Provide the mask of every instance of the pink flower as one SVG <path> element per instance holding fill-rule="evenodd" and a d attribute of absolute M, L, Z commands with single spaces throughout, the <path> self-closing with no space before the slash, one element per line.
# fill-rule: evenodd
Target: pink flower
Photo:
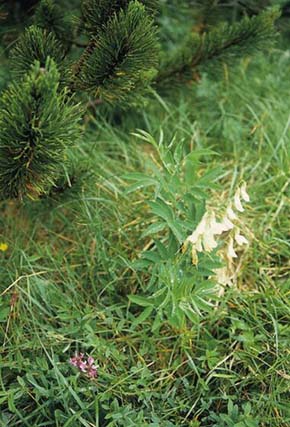
<path fill-rule="evenodd" d="M 94 357 L 89 356 L 86 361 L 84 358 L 84 354 L 82 353 L 78 354 L 76 353 L 74 357 L 70 358 L 70 364 L 75 367 L 79 369 L 81 372 L 85 373 L 91 378 L 95 378 L 97 375 L 97 366 L 93 363 L 95 363 Z"/>
<path fill-rule="evenodd" d="M 81 352 L 78 356 L 77 352 L 74 357 L 70 358 L 70 363 L 71 365 L 79 368 L 80 366 L 80 365 L 84 363 L 83 360 L 84 354 L 82 353 Z"/>
<path fill-rule="evenodd" d="M 87 362 L 88 362 L 87 375 L 88 373 L 89 377 L 94 378 L 97 376 L 97 366 L 93 363 L 95 362 L 93 357 L 89 356 Z"/>

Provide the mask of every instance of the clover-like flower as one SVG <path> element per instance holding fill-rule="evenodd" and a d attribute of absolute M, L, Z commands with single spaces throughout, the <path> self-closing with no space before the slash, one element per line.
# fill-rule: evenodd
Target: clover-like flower
<path fill-rule="evenodd" d="M 86 360 L 83 353 L 76 353 L 74 357 L 70 358 L 70 364 L 75 367 L 79 369 L 82 372 L 86 374 L 91 378 L 95 378 L 97 375 L 97 366 L 95 365 L 95 361 L 93 357 L 89 356 Z"/>

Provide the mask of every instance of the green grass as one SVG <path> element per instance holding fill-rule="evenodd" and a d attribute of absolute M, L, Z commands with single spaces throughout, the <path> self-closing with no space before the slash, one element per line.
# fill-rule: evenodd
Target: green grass
<path fill-rule="evenodd" d="M 97 113 L 96 117 L 87 117 L 90 121 L 82 142 L 71 155 L 75 168 L 72 188 L 37 202 L 1 202 L 0 241 L 9 245 L 7 252 L 0 252 L 1 298 L 0 331 L 3 344 L 0 354 L 0 426 L 71 427 L 136 426 L 161 427 L 188 426 L 285 427 L 290 425 L 290 377 L 289 238 L 289 220 L 287 216 L 289 173 L 290 82 L 289 73 L 290 60 L 288 52 L 277 50 L 266 56 L 261 55 L 230 70 L 226 69 L 218 82 L 205 77 L 191 95 L 182 93 L 173 101 L 156 99 L 144 113 L 135 113 L 118 117 L 106 121 Z M 204 310 L 182 328 L 173 327 L 166 318 L 158 330 L 151 330 L 158 309 L 138 325 L 135 320 L 143 308 L 129 302 L 128 295 L 145 295 L 150 286 L 150 272 L 136 270 L 131 264 L 151 242 L 141 234 L 152 220 L 147 201 L 155 198 L 152 188 L 126 194 L 125 173 L 150 171 L 149 160 L 155 150 L 131 134 L 142 128 L 158 139 L 162 128 L 166 146 L 175 134 L 177 142 L 183 139 L 187 149 L 213 149 L 218 155 L 201 161 L 200 172 L 221 165 L 218 189 L 210 192 L 212 197 L 221 192 L 232 192 L 241 178 L 247 180 L 251 201 L 246 212 L 246 223 L 251 235 L 251 245 L 240 257 L 237 287 L 227 288 L 214 309 Z M 98 380 L 90 382 L 67 363 L 76 350 L 93 355 L 99 366 Z"/>

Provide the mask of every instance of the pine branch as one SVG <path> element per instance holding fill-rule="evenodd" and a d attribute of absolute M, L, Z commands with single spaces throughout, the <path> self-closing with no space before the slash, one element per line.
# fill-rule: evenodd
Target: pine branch
<path fill-rule="evenodd" d="M 13 71 L 16 77 L 21 77 L 27 73 L 30 69 L 35 60 L 39 61 L 41 67 L 45 67 L 46 61 L 48 57 L 52 58 L 59 68 L 63 68 L 62 63 L 64 59 L 65 53 L 61 43 L 56 38 L 53 33 L 50 33 L 36 26 L 29 26 L 21 36 L 11 52 L 11 63 Z"/>
<path fill-rule="evenodd" d="M 71 40 L 72 38 L 71 24 L 66 20 L 64 12 L 58 4 L 56 4 L 54 0 L 42 0 L 36 10 L 34 17 L 34 24 L 43 29 L 53 33 L 58 40 L 60 40 L 67 48 L 68 40 Z"/>
<path fill-rule="evenodd" d="M 196 71 L 208 67 L 212 67 L 223 61 L 231 61 L 244 55 L 248 55 L 262 49 L 267 48 L 276 37 L 276 32 L 274 26 L 275 21 L 280 15 L 278 8 L 273 8 L 251 18 L 245 17 L 239 22 L 232 25 L 224 24 L 213 30 L 207 33 L 190 35 L 182 47 L 172 54 L 168 59 L 164 60 L 160 68 L 156 81 L 158 90 L 164 90 L 171 89 L 175 85 L 180 85 L 192 80 Z"/>
<path fill-rule="evenodd" d="M 131 0 L 83 0 L 81 9 L 82 13 L 82 23 L 85 31 L 91 35 L 95 35 L 99 33 L 113 16 L 118 13 L 123 9 L 124 11 L 129 5 Z M 156 0 L 139 0 L 145 7 L 147 12 L 154 13 L 157 7 L 158 1 Z"/>
<path fill-rule="evenodd" d="M 53 59 L 47 59 L 44 69 L 38 61 L 32 66 L 31 70 L 22 81 L 13 83 L 4 93 L 0 100 L 1 111 L 0 116 L 0 192 L 1 198 L 21 198 L 26 195 L 31 198 L 35 198 L 49 190 L 56 180 L 65 160 L 65 151 L 67 147 L 73 144 L 80 134 L 79 122 L 81 114 L 80 105 L 75 105 L 72 98 L 68 98 L 67 89 L 59 90 L 59 73 Z"/>
<path fill-rule="evenodd" d="M 75 70 L 75 81 L 77 89 L 86 90 L 94 96 L 110 103 L 118 103 L 124 106 L 139 103 L 147 90 L 149 84 L 154 76 L 158 55 L 158 47 L 155 27 L 152 19 L 146 12 L 144 6 L 137 1 L 130 3 L 127 10 L 122 10 L 110 20 L 97 37 L 93 38 L 80 60 Z"/>

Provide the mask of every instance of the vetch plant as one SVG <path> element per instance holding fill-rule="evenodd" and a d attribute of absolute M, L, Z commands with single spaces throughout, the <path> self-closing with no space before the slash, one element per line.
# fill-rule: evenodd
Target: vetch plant
<path fill-rule="evenodd" d="M 149 226 L 143 233 L 143 237 L 150 239 L 140 258 L 132 263 L 132 268 L 143 271 L 145 275 L 150 273 L 146 286 L 146 296 L 133 295 L 129 297 L 132 302 L 145 308 L 135 321 L 135 326 L 147 319 L 152 313 L 156 314 L 153 329 L 157 328 L 167 319 L 172 326 L 180 328 L 185 326 L 186 319 L 195 322 L 202 313 L 212 309 L 226 285 L 234 284 L 235 274 L 235 266 L 233 261 L 237 256 L 235 245 L 244 245 L 249 242 L 241 233 L 240 214 L 245 210 L 241 202 L 250 202 L 245 183 L 238 187 L 231 202 L 226 207 L 224 212 L 210 207 L 210 200 L 215 197 L 218 187 L 216 182 L 222 172 L 219 167 L 201 172 L 204 166 L 201 160 L 213 155 L 211 150 L 198 150 L 190 152 L 182 141 L 178 143 L 173 139 L 169 145 L 165 147 L 162 131 L 159 142 L 144 132 L 135 135 L 155 147 L 156 153 L 152 156 L 153 162 L 149 164 L 150 174 L 130 174 L 125 177 L 134 183 L 128 188 L 128 192 L 154 187 L 154 191 L 147 192 L 149 198 L 148 203 L 152 215 Z M 191 246 L 191 260 L 187 255 L 187 250 Z M 197 224 L 192 232 L 192 224 Z"/>
<path fill-rule="evenodd" d="M 133 295 L 129 297 L 132 302 L 142 306 L 144 310 L 136 319 L 135 326 L 142 322 L 154 312 L 155 318 L 153 330 L 158 329 L 166 320 L 175 328 L 184 328 L 187 319 L 195 323 L 203 311 L 212 310 L 218 291 L 217 283 L 209 278 L 213 273 L 214 269 L 221 267 L 220 259 L 215 253 L 203 252 L 200 258 L 198 268 L 193 267 L 192 263 L 182 249 L 194 223 L 200 223 L 206 212 L 206 201 L 212 190 L 218 187 L 216 182 L 222 174 L 221 167 L 206 169 L 204 161 L 215 154 L 212 150 L 197 150 L 190 152 L 183 141 L 177 142 L 174 137 L 169 145 L 165 145 L 162 131 L 158 142 L 150 135 L 144 132 L 140 132 L 137 137 L 154 146 L 155 152 L 148 161 L 149 174 L 134 173 L 127 175 L 127 179 L 134 182 L 128 188 L 127 192 L 143 190 L 149 199 L 148 203 L 151 213 L 148 226 L 143 232 L 142 237 L 148 239 L 145 248 L 139 259 L 132 262 L 132 269 L 144 271 L 146 285 L 146 296 Z M 201 164 L 204 172 L 200 174 Z"/>

